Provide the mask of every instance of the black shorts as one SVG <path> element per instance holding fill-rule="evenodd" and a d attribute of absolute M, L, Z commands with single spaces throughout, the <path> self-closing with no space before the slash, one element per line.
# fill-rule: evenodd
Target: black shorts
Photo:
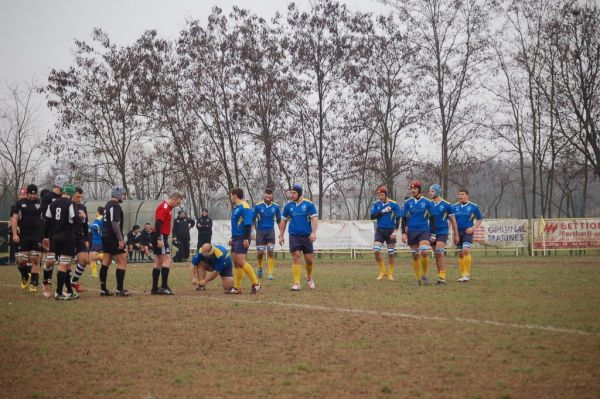
<path fill-rule="evenodd" d="M 241 254 L 247 254 L 250 244 L 246 249 L 243 244 L 243 243 L 246 238 L 242 237 L 232 237 L 231 242 L 231 251 L 232 253 Z M 248 239 L 249 244 L 252 240 Z"/>
<path fill-rule="evenodd" d="M 391 244 L 396 244 L 396 239 L 391 239 L 390 237 L 393 233 L 395 229 L 393 228 L 376 228 L 375 232 L 375 236 L 374 240 L 375 242 Z"/>
<path fill-rule="evenodd" d="M 60 256 L 68 256 L 73 257 L 76 253 L 76 243 L 74 240 L 56 239 L 53 242 L 53 247 L 56 259 L 59 260 Z"/>
<path fill-rule="evenodd" d="M 313 242 L 309 239 L 310 235 L 289 235 L 289 246 L 290 252 L 294 252 L 299 251 L 303 252 L 305 254 L 309 254 L 313 253 Z"/>
<path fill-rule="evenodd" d="M 448 234 L 439 234 L 441 235 L 436 235 L 436 242 L 440 242 L 446 244 L 448 240 Z"/>
<path fill-rule="evenodd" d="M 85 241 L 81 240 L 77 240 L 79 241 L 76 241 L 76 254 L 89 252 L 88 246 L 87 248 L 85 245 Z"/>
<path fill-rule="evenodd" d="M 259 246 L 263 246 L 269 244 L 274 244 L 275 242 L 275 233 L 274 229 L 269 229 L 271 230 L 257 230 L 256 233 L 256 245 Z"/>
<path fill-rule="evenodd" d="M 21 237 L 20 241 L 17 245 L 16 248 L 16 252 L 28 252 L 33 251 L 40 252 L 42 248 L 41 245 L 41 241 L 38 239 L 34 239 L 26 237 Z"/>
<path fill-rule="evenodd" d="M 459 242 L 456 247 L 458 250 L 462 250 L 464 248 L 470 249 L 472 247 L 473 235 L 474 234 L 470 234 L 466 233 L 466 230 L 459 230 Z"/>
<path fill-rule="evenodd" d="M 121 249 L 119 249 L 118 245 L 119 243 L 116 237 L 103 237 L 102 240 L 103 249 L 104 253 L 112 255 L 117 255 L 125 253 L 125 247 Z"/>
<path fill-rule="evenodd" d="M 430 240 L 430 236 L 431 234 L 429 230 L 422 231 L 412 232 L 409 230 L 407 234 L 408 241 L 408 245 L 410 246 L 414 246 L 419 245 L 421 241 L 425 241 L 429 242 Z"/>
<path fill-rule="evenodd" d="M 160 255 L 171 254 L 170 249 L 168 241 L 169 236 L 165 234 L 161 234 L 163 243 L 165 245 L 161 248 L 159 248 L 157 244 L 158 240 L 156 239 L 153 246 L 153 253 L 156 255 Z"/>

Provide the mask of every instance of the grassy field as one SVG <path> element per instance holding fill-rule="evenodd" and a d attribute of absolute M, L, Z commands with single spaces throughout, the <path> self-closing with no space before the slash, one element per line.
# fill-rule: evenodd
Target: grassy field
<path fill-rule="evenodd" d="M 590 257 L 494 258 L 474 257 L 473 280 L 467 284 L 457 284 L 456 260 L 451 260 L 448 286 L 417 287 L 413 284 L 408 261 L 402 258 L 396 281 L 376 281 L 377 268 L 371 259 L 357 261 L 321 260 L 315 268 L 316 290 L 289 291 L 291 272 L 289 260 L 279 263 L 274 281 L 266 281 L 259 295 L 248 295 L 248 280 L 242 296 L 224 296 L 217 281 L 200 294 L 191 287 L 186 265 L 176 265 L 171 274 L 174 297 L 149 296 L 151 265 L 130 265 L 125 285 L 136 294 L 129 298 L 100 298 L 97 280 L 86 274 L 82 282 L 86 290 L 79 301 L 59 303 L 18 289 L 18 273 L 14 267 L 0 267 L 0 391 L 5 398 L 103 397 L 108 398 L 218 398 L 222 397 L 327 398 L 354 397 L 387 398 L 409 397 L 506 398 L 531 397 L 600 398 L 600 259 Z M 114 269 L 109 272 L 109 288 L 114 288 Z"/>

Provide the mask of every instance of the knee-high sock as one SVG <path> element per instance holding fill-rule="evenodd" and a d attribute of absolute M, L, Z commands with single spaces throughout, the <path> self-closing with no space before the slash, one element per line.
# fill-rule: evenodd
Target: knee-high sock
<path fill-rule="evenodd" d="M 412 260 L 412 265 L 416 280 L 420 280 L 421 276 L 421 270 L 420 259 L 418 258 L 415 259 L 414 256 Z"/>
<path fill-rule="evenodd" d="M 310 279 L 312 278 L 313 270 L 313 264 L 308 264 L 308 262 L 305 266 L 306 270 L 306 276 L 309 280 Z"/>
<path fill-rule="evenodd" d="M 76 268 L 76 270 L 73 277 L 72 278 L 71 282 L 76 282 L 80 279 L 82 275 L 85 270 L 85 265 L 81 265 L 78 261 Z"/>
<path fill-rule="evenodd" d="M 101 286 L 101 289 L 105 291 L 107 290 L 106 285 L 108 272 L 109 266 L 102 265 L 100 269 L 99 277 Z"/>
<path fill-rule="evenodd" d="M 380 273 L 381 274 L 385 274 L 385 263 L 382 258 L 382 260 L 378 261 L 377 263 L 379 267 Z"/>
<path fill-rule="evenodd" d="M 300 284 L 301 270 L 301 265 L 299 264 L 293 264 L 292 267 L 293 276 L 294 284 Z"/>
<path fill-rule="evenodd" d="M 470 275 L 470 273 L 472 262 L 472 258 L 470 253 L 466 255 L 465 255 L 463 260 L 464 264 L 465 273 L 466 275 Z"/>
<path fill-rule="evenodd" d="M 170 268 L 168 267 L 164 267 L 164 265 L 161 269 L 161 275 L 162 285 L 161 283 L 162 288 L 167 288 L 168 286 L 168 278 L 170 270 Z"/>
<path fill-rule="evenodd" d="M 67 273 L 62 271 L 58 271 L 57 274 L 57 285 L 56 292 L 58 295 L 62 295 L 63 288 L 65 283 L 65 280 L 67 280 Z"/>
<path fill-rule="evenodd" d="M 458 261 L 459 265 L 459 266 L 461 277 L 466 275 L 465 270 L 465 269 L 464 265 L 465 261 L 464 257 L 459 257 Z"/>
<path fill-rule="evenodd" d="M 274 270 L 275 263 L 275 259 L 273 258 L 268 258 L 267 260 L 268 274 L 271 275 L 273 274 Z"/>
<path fill-rule="evenodd" d="M 252 285 L 256 285 L 259 284 L 259 283 L 253 268 L 249 263 L 245 263 L 245 264 L 242 270 L 248 276 L 252 283 Z"/>
<path fill-rule="evenodd" d="M 395 264 L 391 262 L 390 261 L 388 268 L 388 275 L 392 278 L 395 271 Z"/>
<path fill-rule="evenodd" d="M 264 256 L 257 259 L 258 268 L 260 269 L 264 268 L 263 267 Z"/>
<path fill-rule="evenodd" d="M 445 281 L 446 276 L 446 272 L 445 270 L 443 271 L 439 271 L 439 278 L 444 279 Z"/>
<path fill-rule="evenodd" d="M 97 275 L 97 263 L 95 262 L 91 262 L 91 269 L 92 275 Z"/>
<path fill-rule="evenodd" d="M 156 291 L 157 289 L 158 291 L 158 281 L 161 274 L 161 269 L 159 268 L 153 268 L 152 271 L 152 290 Z"/>
<path fill-rule="evenodd" d="M 243 268 L 234 267 L 234 287 L 237 289 L 241 289 L 241 285 L 243 277 L 244 272 Z"/>
<path fill-rule="evenodd" d="M 428 272 L 429 262 L 429 256 L 422 256 L 420 257 L 421 269 L 421 274 L 422 276 L 426 276 Z"/>
<path fill-rule="evenodd" d="M 28 274 L 26 265 L 21 265 L 23 266 L 18 266 L 18 269 L 21 275 L 21 279 L 24 281 L 27 281 L 29 277 Z"/>
<path fill-rule="evenodd" d="M 117 289 L 118 291 L 122 291 L 124 290 L 123 285 L 124 285 L 124 281 L 126 270 L 117 268 L 115 274 L 116 272 Z"/>

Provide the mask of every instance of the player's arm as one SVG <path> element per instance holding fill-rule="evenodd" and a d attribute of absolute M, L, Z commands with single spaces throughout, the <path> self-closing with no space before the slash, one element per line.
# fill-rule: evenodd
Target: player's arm
<path fill-rule="evenodd" d="M 20 239 L 19 235 L 18 234 L 18 213 L 14 212 L 11 216 L 11 222 L 12 236 L 13 240 L 15 243 L 19 243 Z"/>
<path fill-rule="evenodd" d="M 312 203 L 309 209 L 311 213 L 310 217 L 311 223 L 311 233 L 309 237 L 309 238 L 312 242 L 316 241 L 318 224 L 318 214 L 316 208 Z"/>
<path fill-rule="evenodd" d="M 373 220 L 377 219 L 382 214 L 381 209 L 376 209 L 378 208 L 375 203 L 374 203 L 371 208 L 370 213 L 370 219 Z"/>
<path fill-rule="evenodd" d="M 281 211 L 279 207 L 280 206 L 277 206 L 275 212 L 276 223 L 279 225 L 281 223 L 282 217 Z"/>
<path fill-rule="evenodd" d="M 248 248 L 249 246 L 250 241 L 252 233 L 253 222 L 252 215 L 252 209 L 248 208 L 244 210 L 244 240 L 243 244 L 245 248 Z"/>
<path fill-rule="evenodd" d="M 282 218 L 280 223 L 279 224 L 279 241 L 280 245 L 283 245 L 284 243 L 284 236 L 285 230 L 287 226 L 288 221 L 287 218 Z"/>

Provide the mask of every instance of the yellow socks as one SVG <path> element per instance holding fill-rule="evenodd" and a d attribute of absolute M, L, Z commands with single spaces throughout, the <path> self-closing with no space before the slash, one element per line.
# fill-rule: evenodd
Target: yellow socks
<path fill-rule="evenodd" d="M 263 267 L 263 262 L 264 258 L 258 258 L 257 261 L 259 270 L 260 269 L 264 268 Z"/>
<path fill-rule="evenodd" d="M 242 269 L 244 273 L 248 276 L 251 281 L 252 285 L 256 285 L 259 284 L 259 283 L 253 268 L 249 263 L 246 263 Z"/>
<path fill-rule="evenodd" d="M 299 264 L 293 264 L 292 266 L 292 270 L 293 274 L 294 284 L 300 284 L 301 272 L 301 265 Z"/>
<path fill-rule="evenodd" d="M 97 264 L 94 260 L 90 265 L 91 265 L 91 270 L 92 276 L 96 276 L 97 274 Z"/>
<path fill-rule="evenodd" d="M 467 254 L 469 255 L 465 255 L 463 260 L 464 264 L 465 273 L 466 275 L 470 275 L 472 260 L 471 254 Z"/>
<path fill-rule="evenodd" d="M 241 289 L 241 284 L 244 272 L 243 268 L 234 267 L 234 287 L 237 289 Z"/>
<path fill-rule="evenodd" d="M 421 270 L 420 259 L 418 258 L 415 259 L 414 256 L 412 260 L 412 265 L 416 280 L 420 280 L 421 278 Z"/>
<path fill-rule="evenodd" d="M 445 281 L 446 277 L 446 271 L 439 271 L 439 277 L 440 279 L 444 279 Z"/>
<path fill-rule="evenodd" d="M 308 263 L 305 265 L 306 269 L 306 276 L 310 279 L 312 277 L 313 269 L 313 264 L 308 264 Z"/>
<path fill-rule="evenodd" d="M 272 275 L 274 270 L 275 260 L 274 258 L 268 258 L 267 260 L 268 274 L 271 275 Z"/>
<path fill-rule="evenodd" d="M 429 263 L 429 256 L 422 256 L 420 257 L 421 269 L 421 275 L 423 276 L 427 275 L 428 271 Z"/>
<path fill-rule="evenodd" d="M 389 278 L 393 278 L 393 275 L 395 270 L 395 266 L 392 262 L 391 264 L 390 262 L 388 272 L 388 276 Z"/>
<path fill-rule="evenodd" d="M 377 262 L 379 266 L 380 272 L 380 274 L 385 274 L 385 262 L 382 260 Z"/>
<path fill-rule="evenodd" d="M 461 277 L 465 276 L 465 269 L 464 265 L 465 261 L 464 257 L 459 257 L 458 261 Z"/>

